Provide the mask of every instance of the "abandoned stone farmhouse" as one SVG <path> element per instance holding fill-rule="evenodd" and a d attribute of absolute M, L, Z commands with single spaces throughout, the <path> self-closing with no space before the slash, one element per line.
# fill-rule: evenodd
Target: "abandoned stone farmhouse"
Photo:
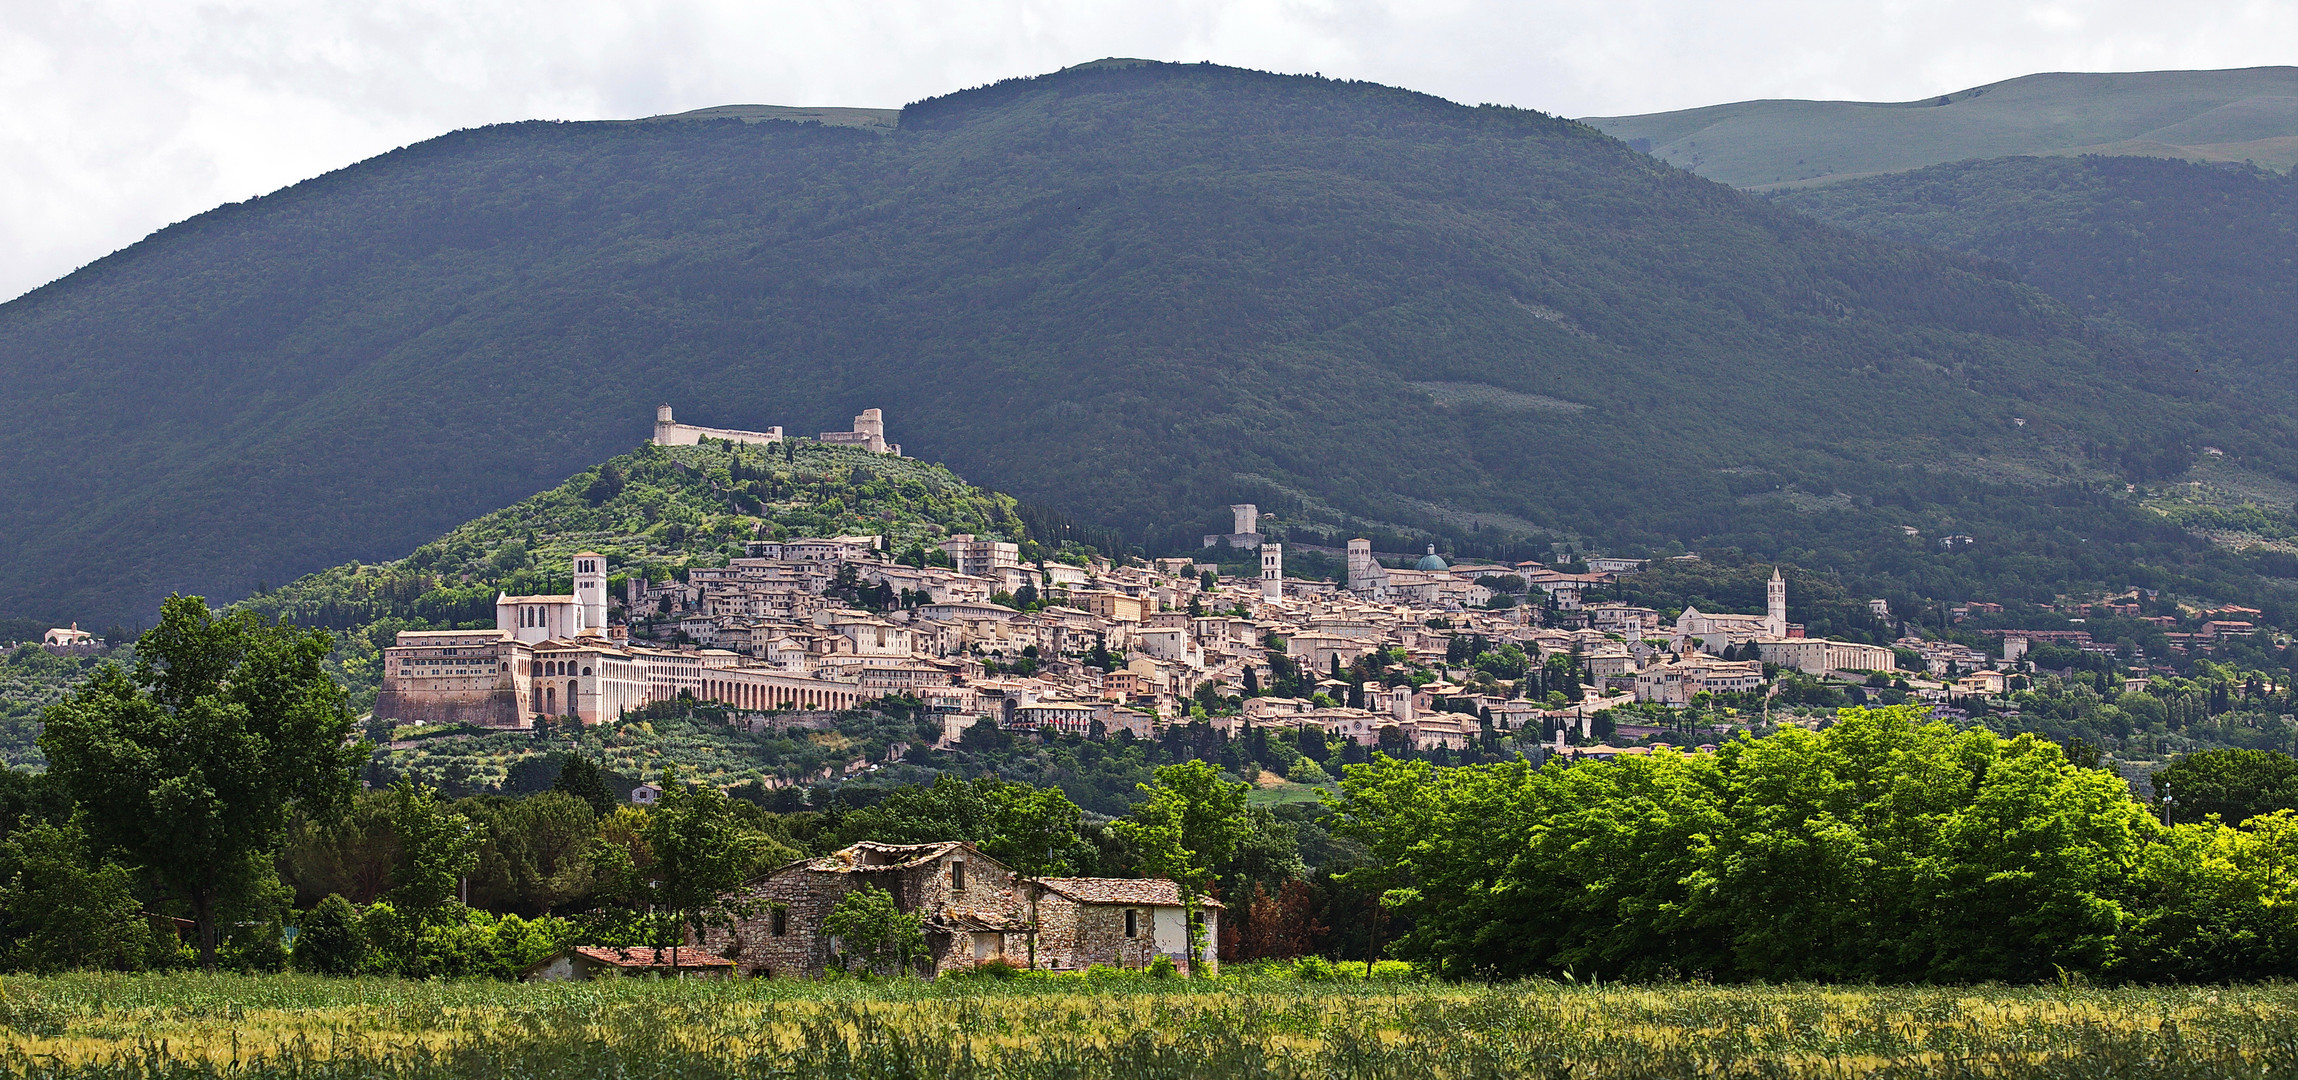
<path fill-rule="evenodd" d="M 903 912 L 923 915 L 928 957 L 920 962 L 921 973 L 937 975 L 993 961 L 1042 970 L 1074 971 L 1097 965 L 1140 968 L 1163 956 L 1184 972 L 1191 967 L 1185 909 L 1178 886 L 1172 881 L 1098 878 L 1032 878 L 1019 875 L 967 842 L 904 845 L 862 842 L 820 858 L 792 862 L 748 884 L 741 897 L 745 914 L 732 926 L 707 929 L 700 943 L 710 953 L 733 960 L 742 975 L 814 978 L 836 963 L 839 943 L 821 929 L 835 904 L 849 892 L 869 884 L 888 891 Z M 1217 970 L 1220 902 L 1200 899 L 1205 945 L 1197 960 L 1203 971 Z"/>

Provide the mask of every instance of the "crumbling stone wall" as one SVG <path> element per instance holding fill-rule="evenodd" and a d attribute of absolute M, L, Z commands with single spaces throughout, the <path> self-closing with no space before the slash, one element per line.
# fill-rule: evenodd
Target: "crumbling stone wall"
<path fill-rule="evenodd" d="M 734 960 L 743 976 L 818 977 L 833 961 L 830 937 L 821 929 L 833 908 L 846 893 L 869 883 L 890 893 L 901 911 L 926 915 L 928 919 L 961 917 L 967 913 L 1003 916 L 1024 915 L 1015 892 L 1016 877 L 1012 872 L 975 852 L 956 848 L 931 861 L 904 867 L 815 870 L 814 861 L 792 864 L 752 884 L 741 899 L 746 910 L 731 928 L 709 928 L 699 944 Z M 971 936 L 928 930 L 927 942 L 932 971 L 937 974 L 974 964 Z M 1027 935 L 1005 934 L 1006 957 L 1019 963 L 1026 957 Z M 952 863 L 966 862 L 963 889 L 953 882 Z M 774 934 L 776 909 L 780 909 L 782 934 Z"/>
<path fill-rule="evenodd" d="M 1080 903 L 1058 893 L 1047 891 L 1035 901 L 1038 926 L 1037 966 L 1057 970 L 1081 970 L 1096 964 L 1129 968 L 1144 968 L 1155 956 L 1153 907 Z M 1136 936 L 1125 936 L 1125 911 L 1136 911 Z"/>

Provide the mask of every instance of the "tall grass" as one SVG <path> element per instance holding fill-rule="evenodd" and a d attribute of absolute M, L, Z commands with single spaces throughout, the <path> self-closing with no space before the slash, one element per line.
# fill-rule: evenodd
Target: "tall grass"
<path fill-rule="evenodd" d="M 996 983 L 610 982 L 546 985 L 175 975 L 8 980 L 0 999 L 0 1068 L 17 1075 L 83 1078 L 650 1078 L 1126 1078 L 1271 1076 L 1304 1078 L 1659 1077 L 2248 1077 L 2298 1075 L 2298 988 L 2279 986 L 2205 989 L 1723 987 L 1314 983 L 1260 976 L 1191 982 L 1027 980 Z"/>

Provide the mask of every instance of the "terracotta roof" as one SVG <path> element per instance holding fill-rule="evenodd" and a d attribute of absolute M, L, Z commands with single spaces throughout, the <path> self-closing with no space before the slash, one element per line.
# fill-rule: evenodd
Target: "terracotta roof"
<path fill-rule="evenodd" d="M 737 966 L 734 961 L 695 947 L 667 948 L 596 946 L 582 946 L 571 950 L 583 957 L 624 969 L 686 969 Z"/>
<path fill-rule="evenodd" d="M 1077 878 L 1036 878 L 1031 880 L 1051 891 L 1081 903 L 1179 907 L 1183 904 L 1179 887 L 1175 882 L 1165 879 Z M 1209 897 L 1199 899 L 1200 907 L 1221 908 L 1222 903 Z"/>

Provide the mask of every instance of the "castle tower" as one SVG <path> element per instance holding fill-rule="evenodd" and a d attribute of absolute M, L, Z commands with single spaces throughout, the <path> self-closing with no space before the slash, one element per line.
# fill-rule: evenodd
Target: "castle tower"
<path fill-rule="evenodd" d="M 603 635 L 606 627 L 606 586 L 605 557 L 597 552 L 582 552 L 573 557 L 574 596 L 579 622 L 574 631 L 579 635 Z"/>
<path fill-rule="evenodd" d="M 871 452 L 884 453 L 887 445 L 884 436 L 884 423 L 882 410 L 870 407 L 854 418 L 853 432 L 865 438 L 865 445 Z"/>
<path fill-rule="evenodd" d="M 1253 534 L 1258 532 L 1258 512 L 1256 504 L 1234 504 L 1230 506 L 1233 516 L 1233 534 Z"/>
<path fill-rule="evenodd" d="M 1266 544 L 1261 547 L 1261 567 L 1260 584 L 1263 601 L 1273 603 L 1282 599 L 1282 545 Z"/>
<path fill-rule="evenodd" d="M 1370 541 L 1362 537 L 1348 541 L 1346 560 L 1346 575 L 1347 587 L 1353 591 L 1369 587 L 1373 562 Z"/>
<path fill-rule="evenodd" d="M 1773 638 L 1786 638 L 1788 631 L 1786 609 L 1786 585 L 1777 567 L 1767 585 L 1767 609 L 1765 624 L 1767 633 Z"/>

